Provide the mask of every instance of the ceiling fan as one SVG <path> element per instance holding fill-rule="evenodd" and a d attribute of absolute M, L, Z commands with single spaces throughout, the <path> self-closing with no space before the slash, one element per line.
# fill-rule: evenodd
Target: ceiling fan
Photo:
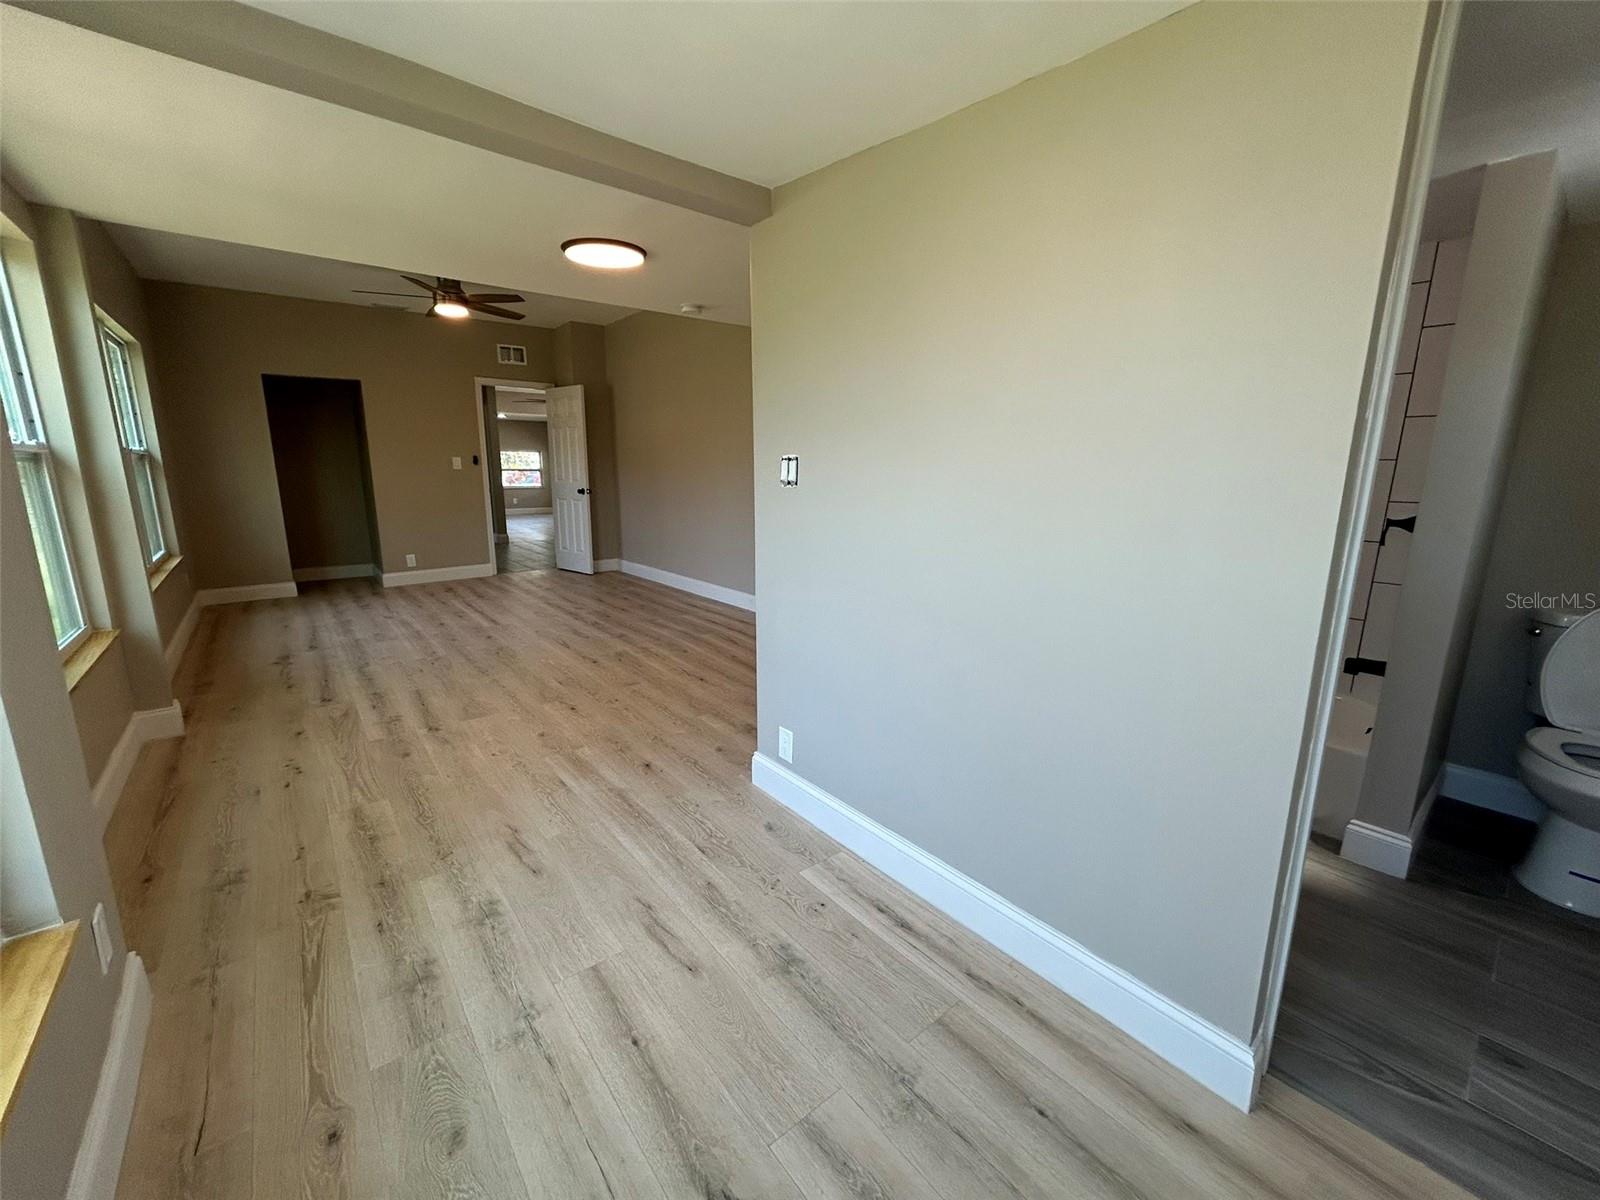
<path fill-rule="evenodd" d="M 514 293 L 467 293 L 459 280 L 437 277 L 432 282 L 403 273 L 401 277 L 430 296 L 432 301 L 426 315 L 455 319 L 466 318 L 473 312 L 519 321 L 525 319 L 525 314 L 497 306 L 497 303 L 518 303 L 524 301 L 524 296 Z M 414 294 L 360 289 L 352 289 L 357 294 L 399 296 L 415 299 Z"/>

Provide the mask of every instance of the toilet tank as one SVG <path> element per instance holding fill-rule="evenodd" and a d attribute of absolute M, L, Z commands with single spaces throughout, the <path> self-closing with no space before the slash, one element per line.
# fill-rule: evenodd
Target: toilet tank
<path fill-rule="evenodd" d="M 1556 640 L 1566 630 L 1587 614 L 1587 610 L 1559 609 L 1540 609 L 1531 617 L 1528 628 L 1530 639 L 1528 666 L 1525 681 L 1525 708 L 1542 719 L 1546 719 L 1540 695 L 1539 679 L 1545 659 Z"/>

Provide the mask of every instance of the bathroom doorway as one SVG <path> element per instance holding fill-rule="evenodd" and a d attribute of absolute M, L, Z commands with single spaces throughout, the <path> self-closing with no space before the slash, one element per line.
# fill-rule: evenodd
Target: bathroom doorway
<path fill-rule="evenodd" d="M 360 381 L 265 374 L 262 381 L 284 524 L 293 576 L 297 583 L 378 576 L 382 560 Z"/>
<path fill-rule="evenodd" d="M 1600 187 L 1573 176 L 1574 163 L 1600 160 L 1571 150 L 1565 130 L 1600 120 L 1600 6 L 1534 3 L 1446 5 L 1419 93 L 1410 172 L 1399 205 L 1350 476 L 1290 828 L 1259 1032 L 1269 1071 L 1485 1198 L 1600 1195 L 1600 918 L 1580 860 L 1589 855 L 1600 892 L 1600 840 L 1586 843 L 1584 796 L 1600 787 L 1600 765 L 1580 753 L 1600 724 L 1600 528 L 1600 360 Z M 1548 782 L 1559 774 L 1576 802 Z"/>

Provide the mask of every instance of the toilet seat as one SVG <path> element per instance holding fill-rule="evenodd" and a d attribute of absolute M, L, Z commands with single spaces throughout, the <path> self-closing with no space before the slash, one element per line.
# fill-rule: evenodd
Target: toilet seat
<path fill-rule="evenodd" d="M 1547 726 L 1530 730 L 1525 737 L 1525 745 L 1542 758 L 1559 767 L 1600 780 L 1600 735 L 1579 732 Z M 1569 747 L 1575 748 L 1584 758 L 1575 758 Z"/>

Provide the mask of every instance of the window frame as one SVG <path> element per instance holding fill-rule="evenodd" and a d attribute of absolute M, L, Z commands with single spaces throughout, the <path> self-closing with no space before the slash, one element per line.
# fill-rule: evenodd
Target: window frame
<path fill-rule="evenodd" d="M 536 449 L 511 449 L 501 448 L 499 452 L 500 458 L 501 487 L 519 489 L 544 489 L 547 485 L 544 479 L 543 452 Z M 505 481 L 506 471 L 538 471 L 541 482 L 535 484 L 510 484 Z M 529 467 L 507 467 L 504 462 L 507 454 L 520 455 L 532 455 L 538 460 L 537 465 Z"/>
<path fill-rule="evenodd" d="M 151 445 L 135 366 L 134 349 L 138 343 L 98 311 L 95 322 L 97 339 L 119 439 L 129 497 L 134 513 L 146 575 L 153 575 L 176 553 L 163 511 L 160 461 Z M 153 535 L 160 538 L 158 553 L 153 553 Z"/>
<path fill-rule="evenodd" d="M 94 633 L 80 571 L 62 505 L 59 478 L 21 330 L 20 319 L 3 254 L 0 254 L 0 335 L 0 354 L 8 381 L 5 425 L 21 484 L 22 462 L 26 458 L 38 464 L 45 487 L 77 622 L 76 630 L 57 642 L 59 657 L 64 663 Z M 29 524 L 37 553 L 40 532 L 30 517 Z M 58 616 L 51 607 L 52 633 Z M 14 409 L 19 421 L 13 422 L 10 410 Z"/>

